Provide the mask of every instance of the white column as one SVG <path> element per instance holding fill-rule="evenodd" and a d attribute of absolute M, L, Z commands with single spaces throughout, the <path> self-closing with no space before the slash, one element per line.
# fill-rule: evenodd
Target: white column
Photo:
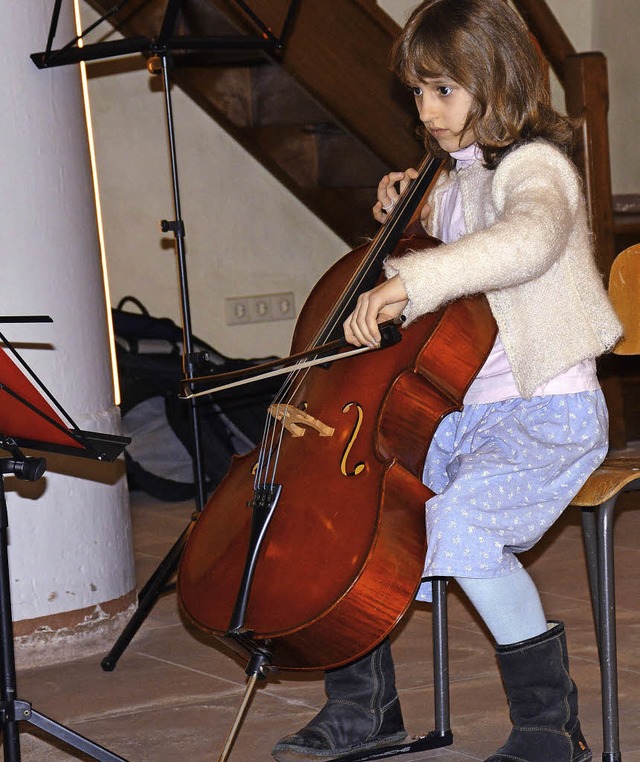
<path fill-rule="evenodd" d="M 53 324 L 0 326 L 9 340 L 18 344 L 20 352 L 81 429 L 119 433 L 119 410 L 114 405 L 103 283 L 79 67 L 75 65 L 39 70 L 28 56 L 45 49 L 52 5 L 48 0 L 6 3 L 0 28 L 0 122 L 3 142 L 0 163 L 0 315 L 49 314 Z M 128 499 L 122 463 L 111 465 L 50 456 L 44 479 L 36 485 L 5 478 L 9 516 L 11 591 L 18 650 L 36 651 L 36 645 L 48 640 L 47 651 L 53 659 L 52 643 L 95 644 L 133 602 L 135 585 Z M 74 36 L 71 2 L 64 2 L 54 49 Z"/>

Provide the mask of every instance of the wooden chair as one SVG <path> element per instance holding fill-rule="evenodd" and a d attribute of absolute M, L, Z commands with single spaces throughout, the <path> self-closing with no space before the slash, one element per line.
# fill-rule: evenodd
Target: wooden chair
<path fill-rule="evenodd" d="M 570 505 L 581 507 L 583 532 L 599 657 L 602 689 L 603 743 L 602 762 L 621 762 L 619 735 L 616 637 L 614 580 L 613 513 L 618 496 L 627 490 L 640 489 L 640 444 L 616 453 L 610 454 L 599 468 L 592 474 Z M 450 707 L 446 578 L 434 578 L 432 582 L 433 594 L 433 640 L 435 729 L 423 738 L 439 739 L 440 743 L 423 747 L 434 748 L 452 743 L 453 737 L 450 726 Z M 620 253 L 613 264 L 610 277 L 609 294 L 625 328 L 625 337 L 615 348 L 615 354 L 640 354 L 640 306 L 635 294 L 640 290 L 640 243 Z M 388 756 L 396 755 L 395 746 Z"/>
<path fill-rule="evenodd" d="M 612 452 L 586 482 L 570 505 L 582 508 L 582 523 L 599 657 L 602 689 L 603 762 L 621 762 L 619 737 L 618 695 L 615 605 L 613 529 L 614 510 L 618 496 L 627 491 L 640 489 L 640 445 L 634 444 L 618 452 Z M 611 269 L 609 288 L 610 297 L 625 328 L 625 336 L 614 350 L 615 354 L 636 355 L 640 352 L 640 244 L 627 248 L 618 255 Z"/>

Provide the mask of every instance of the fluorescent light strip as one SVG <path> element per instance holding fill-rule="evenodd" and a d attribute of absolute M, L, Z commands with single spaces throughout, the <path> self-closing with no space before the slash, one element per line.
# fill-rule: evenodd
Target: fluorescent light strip
<path fill-rule="evenodd" d="M 110 346 L 114 399 L 116 405 L 120 405 L 120 393 L 112 316 L 111 311 L 111 303 L 102 214 L 98 180 L 97 168 L 91 110 L 85 61 L 80 61 L 80 70 L 89 147 L 96 214 L 96 219 L 102 268 L 109 341 Z M 76 34 L 80 35 L 82 31 L 79 0 L 74 0 L 74 9 Z M 81 38 L 78 42 L 78 47 L 83 47 L 83 42 Z"/>

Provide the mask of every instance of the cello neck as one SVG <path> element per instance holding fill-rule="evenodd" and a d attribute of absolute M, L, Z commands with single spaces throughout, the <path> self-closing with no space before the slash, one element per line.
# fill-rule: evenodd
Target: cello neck
<path fill-rule="evenodd" d="M 420 164 L 417 177 L 408 186 L 369 246 L 359 267 L 355 270 L 338 300 L 318 332 L 312 346 L 322 345 L 341 336 L 343 320 L 353 311 L 357 299 L 360 294 L 374 287 L 378 280 L 384 260 L 395 248 L 439 170 L 442 163 L 437 159 L 427 155 Z"/>

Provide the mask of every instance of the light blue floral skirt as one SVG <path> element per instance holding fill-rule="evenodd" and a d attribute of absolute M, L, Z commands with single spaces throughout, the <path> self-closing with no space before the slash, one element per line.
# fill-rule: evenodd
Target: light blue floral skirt
<path fill-rule="evenodd" d="M 517 398 L 489 404 L 469 405 L 445 418 L 436 431 L 426 459 L 423 481 L 436 495 L 425 504 L 428 546 L 423 576 L 491 578 L 512 573 L 522 566 L 514 554 L 530 549 L 557 519 L 589 476 L 604 459 L 608 446 L 608 415 L 602 392 L 598 391 L 538 397 L 528 400 Z M 419 590 L 417 600 L 431 600 L 431 585 L 425 579 Z"/>

